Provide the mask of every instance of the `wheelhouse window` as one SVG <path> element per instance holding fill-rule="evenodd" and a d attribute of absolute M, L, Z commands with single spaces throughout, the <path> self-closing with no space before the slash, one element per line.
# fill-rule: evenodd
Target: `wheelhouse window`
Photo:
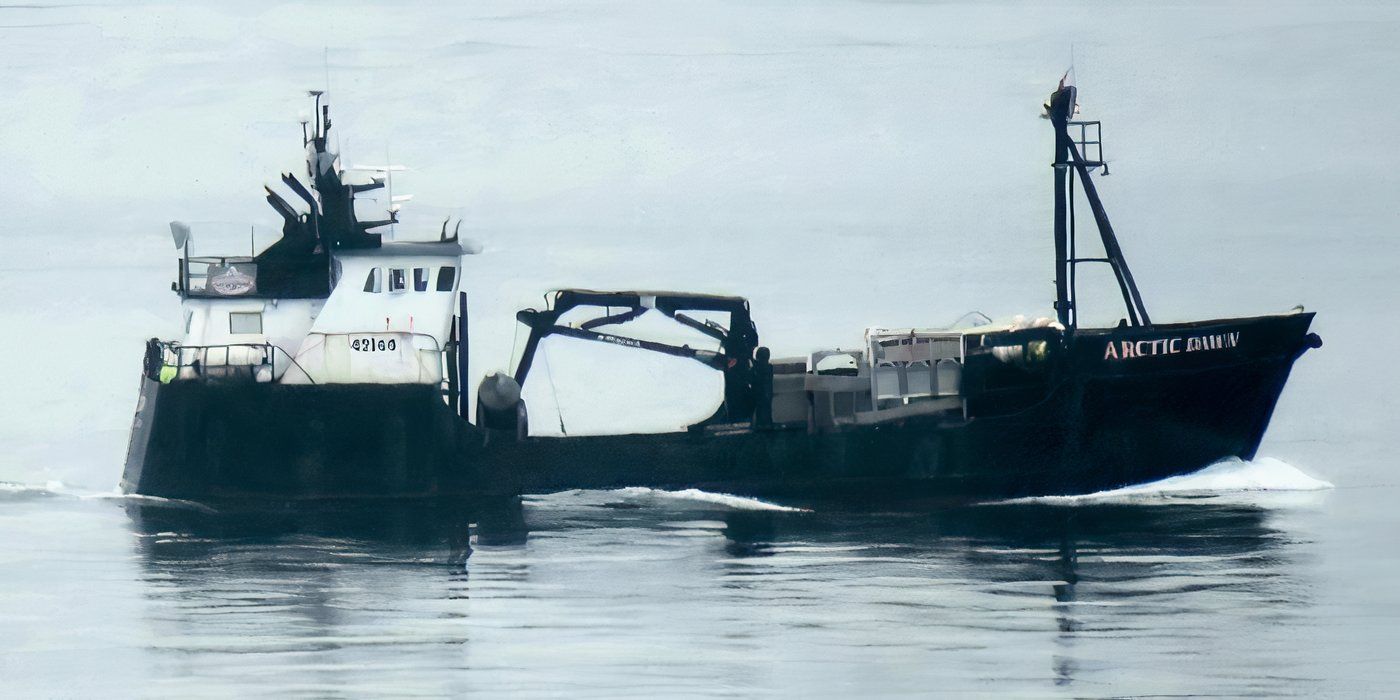
<path fill-rule="evenodd" d="M 262 316 L 261 312 L 229 312 L 229 332 L 234 335 L 243 334 L 262 334 Z"/>
<path fill-rule="evenodd" d="M 388 292 L 401 292 L 405 290 L 406 286 L 406 269 L 402 268 L 391 268 L 389 271 Z"/>
<path fill-rule="evenodd" d="M 413 273 L 413 279 L 414 291 L 419 292 L 427 291 L 428 286 L 429 268 L 414 268 Z"/>
<path fill-rule="evenodd" d="M 364 291 L 368 293 L 377 293 L 381 292 L 382 286 L 382 270 L 379 268 L 373 268 L 369 270 L 364 287 Z"/>
<path fill-rule="evenodd" d="M 436 291 L 452 291 L 455 283 L 455 278 L 456 268 L 451 266 L 442 266 L 439 271 L 436 287 Z"/>

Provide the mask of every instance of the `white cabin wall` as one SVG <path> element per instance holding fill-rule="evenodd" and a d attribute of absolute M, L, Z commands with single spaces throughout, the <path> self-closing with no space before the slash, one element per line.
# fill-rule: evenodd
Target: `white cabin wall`
<path fill-rule="evenodd" d="M 338 257 L 340 273 L 334 289 L 311 330 L 316 333 L 335 334 L 366 332 L 392 332 L 426 334 L 432 337 L 440 347 L 449 339 L 456 293 L 461 281 L 460 258 L 445 256 L 386 256 L 356 255 Z M 408 277 L 405 291 L 387 292 L 389 269 L 404 268 Z M 437 280 L 443 266 L 455 268 L 452 288 L 447 291 L 436 291 Z M 428 289 L 422 292 L 414 291 L 412 275 L 415 267 L 429 270 Z M 380 292 L 364 292 L 364 286 L 371 269 L 383 269 Z"/>
<path fill-rule="evenodd" d="M 455 301 L 462 275 L 460 256 L 451 255 L 407 255 L 400 253 L 359 252 L 336 256 L 338 274 L 331 294 L 296 354 L 299 370 L 289 374 L 282 380 L 288 383 L 437 383 L 442 381 L 442 351 L 450 339 Z M 405 269 L 405 286 L 401 291 L 389 291 L 391 269 Z M 413 270 L 422 268 L 428 272 L 426 290 L 415 290 Z M 374 269 L 380 269 L 379 292 L 365 291 L 366 279 Z M 437 290 L 442 268 L 454 269 L 450 289 Z"/>
<path fill-rule="evenodd" d="M 183 347 L 271 343 L 281 351 L 275 364 L 279 376 L 291 363 L 282 364 L 281 359 L 294 357 L 324 304 L 324 299 L 238 299 L 189 297 L 182 301 L 182 312 L 186 321 L 186 329 L 181 341 Z M 236 312 L 261 313 L 262 333 L 231 333 L 229 315 Z M 223 364 L 226 358 L 221 352 L 203 353 L 200 359 L 205 364 Z M 236 364 L 251 353 L 235 353 L 228 356 L 228 362 Z"/>

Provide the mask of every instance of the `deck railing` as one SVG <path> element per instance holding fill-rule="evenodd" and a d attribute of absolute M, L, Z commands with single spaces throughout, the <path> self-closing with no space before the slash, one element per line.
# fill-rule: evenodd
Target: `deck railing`
<path fill-rule="evenodd" d="M 234 343 L 210 345 L 184 345 L 176 341 L 164 341 L 152 339 L 147 342 L 147 348 L 144 369 L 149 378 L 166 383 L 179 379 L 225 379 L 259 381 L 272 381 L 277 375 L 277 354 L 284 351 L 270 343 Z M 266 373 L 259 377 L 259 371 L 266 367 Z M 283 362 L 292 360 L 288 356 Z"/>

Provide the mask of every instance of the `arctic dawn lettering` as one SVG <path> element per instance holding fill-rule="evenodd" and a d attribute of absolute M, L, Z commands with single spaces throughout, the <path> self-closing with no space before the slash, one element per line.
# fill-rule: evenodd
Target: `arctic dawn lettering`
<path fill-rule="evenodd" d="M 1234 348 L 1239 345 L 1239 331 L 1218 334 L 1141 340 L 1108 341 L 1104 354 L 1104 360 L 1119 360 L 1180 353 Z"/>

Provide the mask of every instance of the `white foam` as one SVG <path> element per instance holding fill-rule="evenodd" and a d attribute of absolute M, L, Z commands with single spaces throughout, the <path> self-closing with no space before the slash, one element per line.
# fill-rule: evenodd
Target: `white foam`
<path fill-rule="evenodd" d="M 0 482 L 0 494 L 22 497 L 29 496 L 71 498 L 82 500 L 113 500 L 164 505 L 200 510 L 212 513 L 218 511 L 203 504 L 197 502 L 136 494 L 127 494 L 115 489 L 111 491 L 94 491 L 78 488 L 70 487 L 60 481 L 48 481 L 43 485 L 8 482 Z"/>
<path fill-rule="evenodd" d="M 738 510 L 748 510 L 794 512 L 805 512 L 805 509 L 781 505 L 754 498 L 721 493 L 715 493 L 693 488 L 674 491 L 641 487 L 630 487 L 613 491 L 626 497 L 649 497 L 693 501 L 719 505 Z"/>
<path fill-rule="evenodd" d="M 629 501 L 658 501 L 671 504 L 700 503 L 720 506 L 736 510 L 794 512 L 806 512 L 805 509 L 781 505 L 754 498 L 706 491 L 699 489 L 668 490 L 645 487 L 627 487 L 610 490 L 575 490 L 540 496 L 526 497 L 531 506 L 576 506 L 583 502 L 599 499 L 606 501 L 624 500 Z M 568 502 L 562 502 L 560 498 L 566 498 Z"/>
<path fill-rule="evenodd" d="M 1310 476 L 1293 466 L 1275 458 L 1263 457 L 1250 462 L 1234 458 L 1219 462 L 1192 473 L 1171 477 L 1157 481 L 1082 495 L 1035 497 L 1009 500 L 1002 503 L 1077 503 L 1107 501 L 1156 500 L 1184 497 L 1217 496 L 1231 494 L 1266 492 L 1315 492 L 1334 488 L 1332 483 Z"/>
<path fill-rule="evenodd" d="M 32 495 L 41 496 L 56 495 L 65 488 L 61 481 L 48 481 L 44 486 L 10 482 L 0 482 L 0 492 L 17 495 Z"/>
<path fill-rule="evenodd" d="M 75 494 L 79 499 L 88 500 L 116 500 L 128 502 L 152 504 L 191 509 L 209 513 L 218 513 L 216 509 L 198 502 L 138 494 L 128 494 L 114 491 L 112 492 L 103 492 Z"/>

